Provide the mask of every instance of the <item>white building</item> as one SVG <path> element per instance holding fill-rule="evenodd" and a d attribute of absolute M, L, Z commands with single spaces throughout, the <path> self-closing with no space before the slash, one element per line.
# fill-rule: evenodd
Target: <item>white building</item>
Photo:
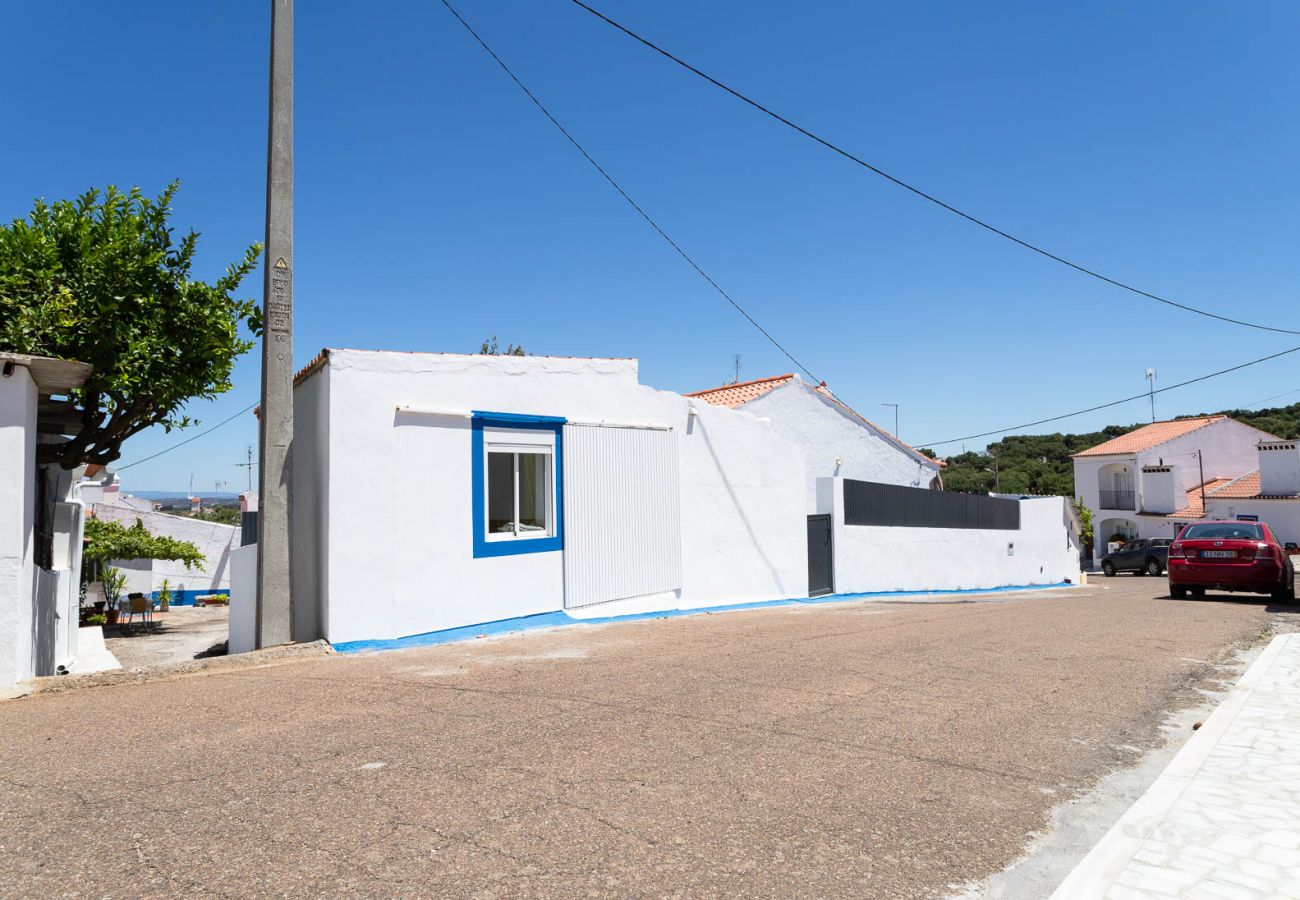
<path fill-rule="evenodd" d="M 929 458 L 870 421 L 833 396 L 824 385 L 812 386 L 796 374 L 785 374 L 686 394 L 714 405 L 743 410 L 771 421 L 773 431 L 799 446 L 804 454 L 806 466 L 805 493 L 808 512 L 817 511 L 817 479 L 829 476 L 923 488 L 942 489 L 942 463 Z"/>
<path fill-rule="evenodd" d="M 84 383 L 92 368 L 82 363 L 0 352 L 0 690 L 32 676 L 54 674 L 61 668 L 71 668 L 78 651 L 79 580 L 82 536 L 82 506 L 78 495 L 81 472 L 37 463 L 37 445 L 55 442 L 70 423 L 68 407 L 59 397 Z"/>
<path fill-rule="evenodd" d="M 976 588 L 1061 581 L 1069 573 L 1068 536 L 1060 515 L 1020 514 L 1020 501 L 995 501 L 1016 510 L 995 537 L 978 529 L 874 529 L 875 540 L 830 524 L 846 479 L 819 478 L 816 509 L 808 509 L 805 454 L 766 417 L 639 385 L 636 360 L 525 357 L 327 350 L 295 377 L 292 580 L 295 640 L 323 637 L 336 644 L 400 638 L 466 626 L 562 613 L 576 618 L 804 598 L 833 588 L 838 577 L 852 590 Z M 231 651 L 252 647 L 255 544 L 235 550 L 232 577 Z M 870 566 L 830 553 L 832 540 L 873 547 Z M 879 487 L 945 501 L 965 496 L 892 485 Z M 825 562 L 825 586 L 809 559 Z M 908 543 L 929 552 L 889 552 Z M 1039 560 L 1038 538 L 1051 550 Z"/>
<path fill-rule="evenodd" d="M 1112 537 L 1134 538 L 1173 537 L 1184 524 L 1204 518 L 1224 519 L 1255 515 L 1272 526 L 1283 541 L 1300 541 L 1300 459 L 1294 441 L 1280 441 L 1274 436 L 1222 415 L 1152 423 L 1074 455 L 1075 493 L 1094 514 L 1094 558 L 1102 558 Z"/>

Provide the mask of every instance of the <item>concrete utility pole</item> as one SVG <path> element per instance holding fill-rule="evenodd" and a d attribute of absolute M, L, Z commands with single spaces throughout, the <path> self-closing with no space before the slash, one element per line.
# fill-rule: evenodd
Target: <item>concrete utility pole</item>
<path fill-rule="evenodd" d="M 256 646 L 265 647 L 290 642 L 293 638 L 289 508 L 291 481 L 291 446 L 293 430 L 292 388 L 293 86 L 293 0 L 272 0 L 269 110 L 266 245 L 264 255 L 264 286 L 260 438 L 259 503 Z"/>

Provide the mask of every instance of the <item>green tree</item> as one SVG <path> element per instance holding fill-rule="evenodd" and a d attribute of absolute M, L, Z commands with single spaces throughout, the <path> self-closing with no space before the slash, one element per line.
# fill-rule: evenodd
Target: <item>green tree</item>
<path fill-rule="evenodd" d="M 117 522 L 88 518 L 85 522 L 85 537 L 86 543 L 83 555 L 86 560 L 96 562 L 107 562 L 111 560 L 157 559 L 183 562 L 187 569 L 203 564 L 205 557 L 196 545 L 190 542 L 152 534 L 143 525 L 141 520 L 137 518 L 134 526 L 128 528 Z"/>
<path fill-rule="evenodd" d="M 175 243 L 168 219 L 179 182 L 174 181 L 154 200 L 134 188 L 125 194 L 113 187 L 87 191 L 75 200 L 37 201 L 29 216 L 0 227 L 0 350 L 89 362 L 95 369 L 84 387 L 71 393 L 67 408 L 76 421 L 65 444 L 40 444 L 39 460 L 72 469 L 83 463 L 107 464 L 117 459 L 124 440 L 148 427 L 182 428 L 195 423 L 179 412 L 188 400 L 212 398 L 229 390 L 233 361 L 253 346 L 239 335 L 240 323 L 260 332 L 261 316 L 253 300 L 238 300 L 231 295 L 255 266 L 262 247 L 255 243 L 212 284 L 190 277 L 199 234 L 191 231 Z"/>
<path fill-rule="evenodd" d="M 524 350 L 522 345 L 509 344 L 504 351 L 500 349 L 497 336 L 493 334 L 490 338 L 483 341 L 480 351 L 480 355 L 497 355 L 524 356 L 528 355 Z"/>

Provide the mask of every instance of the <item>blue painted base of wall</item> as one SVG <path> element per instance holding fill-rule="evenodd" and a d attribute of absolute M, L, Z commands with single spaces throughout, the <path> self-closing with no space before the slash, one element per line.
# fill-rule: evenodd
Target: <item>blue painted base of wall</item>
<path fill-rule="evenodd" d="M 1070 587 L 1075 586 L 1068 582 L 1050 584 L 1009 586 L 983 589 L 880 592 L 825 595 L 814 598 L 796 598 L 687 609 L 675 609 L 593 618 L 576 619 L 561 611 L 544 613 L 390 639 L 349 641 L 332 645 L 337 653 L 350 653 L 403 649 L 442 644 L 488 636 L 570 625 L 603 624 L 727 612 L 761 608 L 869 600 L 897 597 L 912 597 L 942 595 L 972 595 Z"/>
<path fill-rule="evenodd" d="M 170 606 L 191 606 L 196 604 L 196 597 L 216 594 L 229 596 L 229 589 L 192 589 L 180 590 L 172 589 L 171 594 Z M 159 591 L 153 591 L 150 596 L 155 601 L 159 599 Z"/>

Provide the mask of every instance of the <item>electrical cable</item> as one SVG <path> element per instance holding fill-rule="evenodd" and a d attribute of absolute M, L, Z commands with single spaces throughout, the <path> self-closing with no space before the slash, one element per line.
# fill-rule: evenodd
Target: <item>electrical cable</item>
<path fill-rule="evenodd" d="M 254 409 L 261 402 L 259 400 L 224 420 L 209 428 L 197 433 L 174 445 L 142 459 L 120 466 L 112 467 L 118 472 L 157 458 L 183 446 L 222 427 L 242 415 Z"/>
<path fill-rule="evenodd" d="M 1053 422 L 1135 401 L 1149 398 L 1152 394 L 1159 394 L 1236 371 L 1300 351 L 1298 346 L 1222 370 L 1204 375 L 1152 391 L 1145 391 L 1139 394 L 1077 411 L 1022 424 L 971 435 L 935 442 L 922 442 L 916 446 L 930 448 L 968 440 L 1006 433 Z"/>
<path fill-rule="evenodd" d="M 796 366 L 817 383 L 822 381 L 797 359 L 761 325 L 706 272 L 624 189 L 592 156 L 582 145 L 550 112 L 514 72 L 447 0 L 440 0 L 443 4 L 477 42 L 541 112 L 638 214 L 720 295 L 738 311 L 761 333 Z"/>
<path fill-rule="evenodd" d="M 1103 274 L 1021 238 L 949 203 L 887 172 L 767 107 L 736 89 L 706 73 L 590 6 L 582 0 L 569 1 L 631 38 L 746 104 L 837 154 L 927 201 L 949 212 L 1022 247 L 1083 274 L 1139 296 L 1189 312 L 1224 322 L 1264 331 L 1288 334 L 1300 334 L 1299 330 L 1261 324 L 1216 313 L 1164 297 Z"/>

